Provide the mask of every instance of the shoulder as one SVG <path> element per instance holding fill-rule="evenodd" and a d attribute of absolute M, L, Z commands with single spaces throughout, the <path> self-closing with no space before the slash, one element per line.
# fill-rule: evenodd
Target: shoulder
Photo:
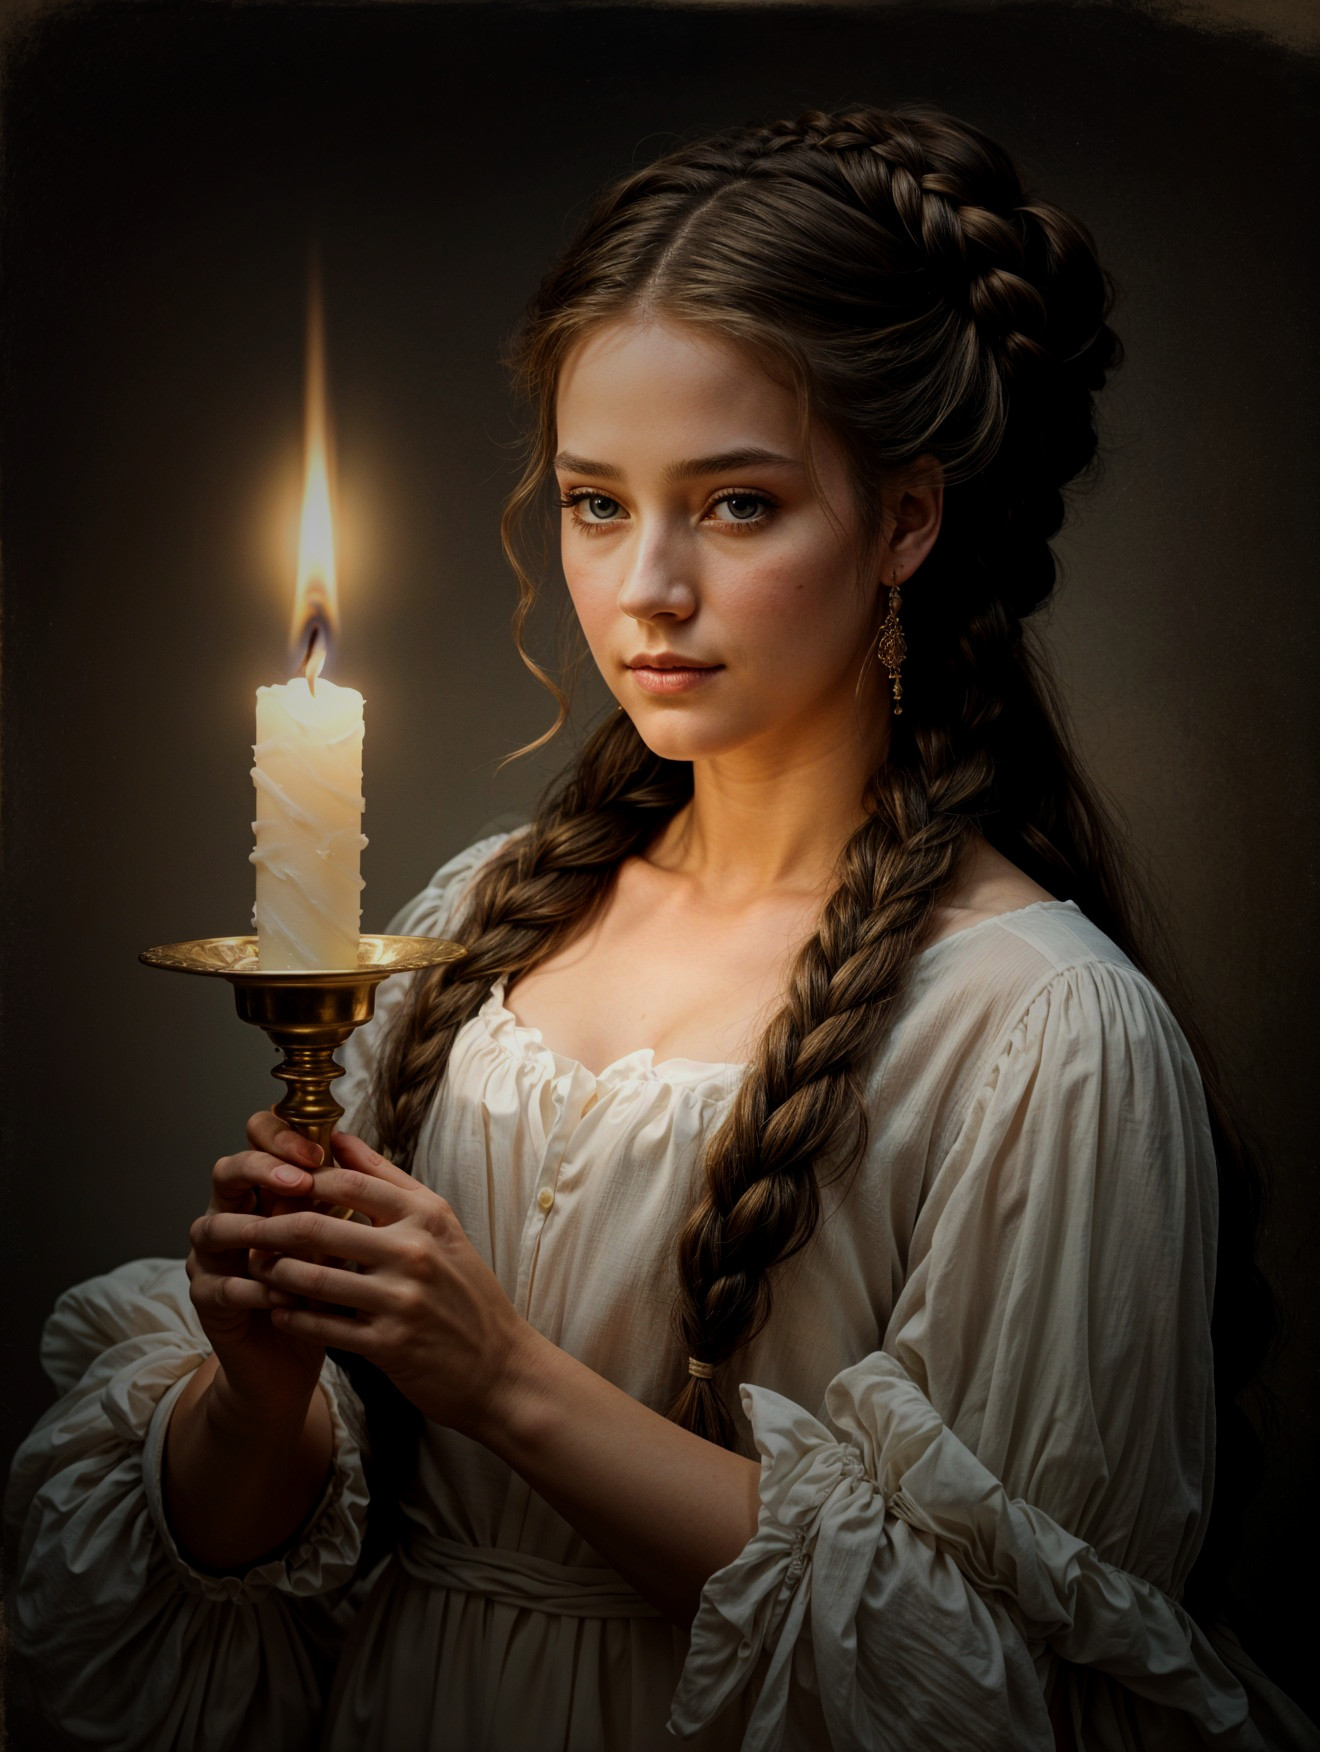
<path fill-rule="evenodd" d="M 1084 914 L 1075 902 L 1049 899 L 1003 912 L 937 940 L 916 958 L 910 987 L 914 1002 L 942 1008 L 953 1006 L 975 1015 L 989 1032 L 1001 1037 L 1040 1000 L 1064 999 L 1071 990 L 1083 998 L 1077 1022 L 1095 1021 L 1121 993 L 1130 993 L 1134 1001 L 1168 1010 L 1156 987 L 1113 940 Z"/>
<path fill-rule="evenodd" d="M 1028 908 L 997 922 L 996 944 L 989 947 L 986 974 L 999 962 L 1005 1027 L 994 1046 L 995 1059 L 1025 1058 L 1029 1067 L 1045 1067 L 1056 1081 L 1071 1074 L 1094 1088 L 1128 1089 L 1199 1082 L 1199 1070 L 1172 1010 L 1156 984 L 1097 926 L 1069 902 Z"/>
<path fill-rule="evenodd" d="M 483 835 L 446 860 L 436 871 L 426 886 L 395 915 L 388 926 L 391 934 L 426 936 L 438 936 L 455 923 L 473 883 L 487 863 L 515 838 L 527 831 L 526 823 L 514 827 Z"/>
<path fill-rule="evenodd" d="M 1035 1005 L 1084 1032 L 1101 1029 L 1130 1012 L 1134 1018 L 1146 1007 L 1167 1013 L 1167 1006 L 1152 982 L 1074 900 L 1057 899 L 984 841 L 974 844 L 958 884 L 938 921 L 937 933 L 915 960 L 913 994 L 933 999 L 937 1005 L 954 1003 L 978 1019 L 997 1040 Z"/>
<path fill-rule="evenodd" d="M 1127 1248 L 1135 1259 L 1176 1240 L 1190 1224 L 1212 1225 L 1216 1180 L 1214 1146 L 1199 1065 L 1168 1003 L 1151 980 L 1072 903 L 1051 902 L 1022 909 L 949 938 L 924 960 L 923 986 L 898 1029 L 889 1099 L 900 1097 L 899 1154 L 909 1147 L 915 1216 L 914 1246 L 942 1223 L 971 1224 L 991 1258 L 1015 1224 L 1039 1219 L 1039 1240 L 1075 1262 L 1082 1243 Z M 881 1104 L 886 1093 L 883 1076 L 874 1088 Z"/>
<path fill-rule="evenodd" d="M 1198 1065 L 1169 1005 L 1152 980 L 1072 901 L 1049 900 L 1009 911 L 939 940 L 917 957 L 881 1080 L 886 1072 L 944 1118 L 946 1139 L 971 1112 L 1025 1102 L 1063 1114 L 1097 1103 L 1140 1101 L 1196 1107 L 1202 1100 Z"/>

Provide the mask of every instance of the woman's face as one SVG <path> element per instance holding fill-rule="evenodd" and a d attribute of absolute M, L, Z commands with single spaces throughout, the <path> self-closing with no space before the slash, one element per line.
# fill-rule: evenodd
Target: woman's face
<path fill-rule="evenodd" d="M 872 643 L 879 616 L 880 575 L 858 578 L 859 520 L 840 447 L 823 429 L 812 434 L 812 456 L 822 496 L 813 489 L 804 462 L 796 398 L 730 342 L 674 321 L 621 319 L 590 332 L 568 357 L 558 386 L 556 471 L 562 503 L 562 555 L 566 581 L 593 657 L 609 687 L 654 753 L 686 761 L 750 749 L 780 760 L 845 735 L 883 736 L 889 709 Z M 887 584 L 895 563 L 887 547 L 878 560 Z M 903 576 L 919 562 L 904 555 Z"/>

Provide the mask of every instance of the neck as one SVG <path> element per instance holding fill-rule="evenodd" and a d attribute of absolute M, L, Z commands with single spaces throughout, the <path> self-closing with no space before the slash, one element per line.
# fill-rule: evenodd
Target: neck
<path fill-rule="evenodd" d="M 651 863 L 688 876 L 714 899 L 736 905 L 768 894 L 803 893 L 822 895 L 832 888 L 836 862 L 842 847 L 865 818 L 864 795 L 868 781 L 885 757 L 889 736 L 888 710 L 875 713 L 871 724 L 859 726 L 850 704 L 848 713 L 805 734 L 795 731 L 721 755 L 693 760 L 693 797 L 673 818 L 647 855 Z"/>

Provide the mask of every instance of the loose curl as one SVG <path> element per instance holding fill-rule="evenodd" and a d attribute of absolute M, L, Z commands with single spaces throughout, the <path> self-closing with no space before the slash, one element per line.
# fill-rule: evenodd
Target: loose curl
<path fill-rule="evenodd" d="M 545 743 L 568 719 L 569 696 L 525 650 L 524 633 L 538 593 L 523 547 L 554 465 L 556 384 L 569 351 L 602 322 L 649 314 L 704 328 L 738 345 L 797 392 L 805 434 L 817 420 L 842 444 L 862 524 L 862 556 L 873 557 L 882 532 L 879 484 L 922 457 L 938 461 L 946 483 L 943 527 L 906 602 L 905 710 L 866 792 L 864 821 L 840 852 L 833 889 L 704 1161 L 704 1186 L 677 1239 L 676 1339 L 681 1352 L 720 1369 L 748 1345 L 770 1318 L 776 1268 L 809 1243 L 820 1219 L 822 1177 L 853 1169 L 866 1147 L 863 1079 L 897 1013 L 910 969 L 976 832 L 1058 898 L 1070 898 L 1163 988 L 1201 1065 L 1218 1158 L 1222 1216 L 1213 1330 L 1220 1433 L 1218 1500 L 1240 1512 L 1257 1463 L 1255 1436 L 1237 1404 L 1270 1339 L 1273 1301 L 1253 1261 L 1261 1175 L 1227 1109 L 1208 1049 L 1182 1003 L 1167 944 L 1120 856 L 1120 836 L 1075 756 L 1045 660 L 1023 623 L 1051 594 L 1065 489 L 1097 456 L 1094 397 L 1122 356 L 1108 319 L 1115 294 L 1085 227 L 1058 206 L 1029 194 L 1013 158 L 977 129 L 925 106 L 808 114 L 685 143 L 603 190 L 533 300 L 509 357 L 516 385 L 536 413 L 523 475 L 506 504 L 501 536 L 521 589 L 513 629 L 522 658 L 559 703 L 555 724 L 522 754 Z M 378 1059 L 370 1119 L 378 1146 L 408 1163 L 457 1036 L 500 977 L 512 983 L 577 937 L 605 904 L 621 862 L 642 853 L 692 794 L 692 768 L 650 752 L 626 714 L 616 713 L 590 736 L 527 830 L 512 836 L 477 876 L 454 934 L 468 949 L 465 958 L 418 980 Z M 735 1446 L 736 1427 L 718 1377 L 688 1377 L 668 1415 L 716 1444 Z M 1227 1517 L 1216 1513 L 1187 1593 L 1206 1611 L 1233 1555 Z"/>

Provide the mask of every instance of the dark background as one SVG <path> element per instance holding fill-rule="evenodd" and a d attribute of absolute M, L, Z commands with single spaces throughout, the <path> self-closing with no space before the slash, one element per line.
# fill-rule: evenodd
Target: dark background
<path fill-rule="evenodd" d="M 1022 157 L 1041 190 L 1085 218 L 1123 291 L 1116 317 L 1130 360 L 1104 398 L 1108 467 L 1057 541 L 1064 576 L 1048 630 L 1090 765 L 1126 812 L 1244 1109 L 1266 1142 L 1275 1181 L 1266 1255 L 1288 1298 L 1286 1338 L 1272 1373 L 1282 1421 L 1239 1578 L 1239 1633 L 1264 1667 L 1316 1713 L 1305 1601 L 1317 1568 L 1314 1254 L 1320 1235 L 1309 1097 L 1316 1058 L 1316 345 L 1314 334 L 1317 61 L 1264 36 L 1166 23 L 1140 9 L 1040 4 L 905 9 L 524 7 L 94 8 L 51 12 L 9 33 L 4 89 L 0 485 L 4 660 L 6 1365 L 1 1462 L 51 1398 L 36 1359 L 39 1326 L 61 1288 L 137 1255 L 182 1255 L 215 1156 L 239 1146 L 244 1116 L 273 1097 L 265 1037 L 238 1024 L 227 990 L 140 969 L 138 949 L 172 939 L 247 929 L 252 900 L 250 750 L 255 686 L 284 679 L 299 466 L 305 273 L 310 239 L 320 238 L 343 502 L 343 640 L 329 673 L 367 695 L 364 928 L 376 930 L 451 852 L 531 803 L 570 745 L 493 773 L 498 758 L 548 725 L 551 705 L 514 656 L 506 625 L 515 595 L 496 538 L 517 436 L 498 358 L 521 306 L 594 185 L 687 130 L 846 102 L 929 99 L 986 128 Z M 15 1752 L 39 1742 L 16 1721 Z M 583 724 L 604 697 L 586 688 Z"/>

